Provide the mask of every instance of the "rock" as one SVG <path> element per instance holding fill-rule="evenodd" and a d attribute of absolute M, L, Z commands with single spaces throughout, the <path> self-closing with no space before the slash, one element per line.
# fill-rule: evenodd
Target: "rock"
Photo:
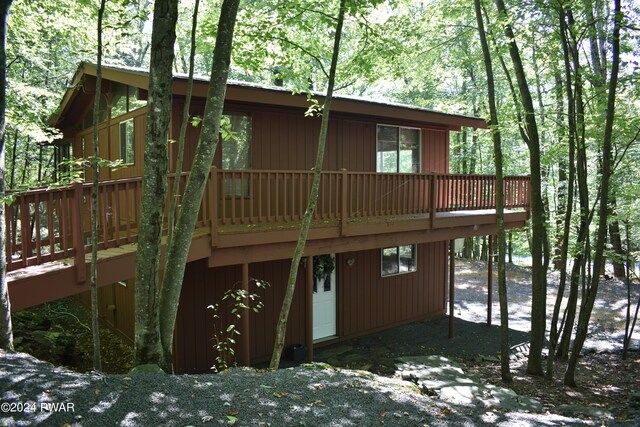
<path fill-rule="evenodd" d="M 500 357 L 493 355 L 480 355 L 479 357 L 481 361 L 498 362 L 500 362 Z"/>
<path fill-rule="evenodd" d="M 320 350 L 315 356 L 320 359 L 326 359 L 335 358 L 349 352 L 353 350 L 352 346 L 344 345 Z"/>
<path fill-rule="evenodd" d="M 33 310 L 23 310 L 12 314 L 12 320 L 15 324 L 15 328 L 19 330 L 24 329 L 29 331 L 40 330 L 49 330 L 51 327 L 51 320 L 41 312 Z"/>
<path fill-rule="evenodd" d="M 591 419 L 613 419 L 613 416 L 607 411 L 601 408 L 575 404 L 563 404 L 550 409 L 551 413 L 572 417 L 579 417 Z"/>
<path fill-rule="evenodd" d="M 442 356 L 428 356 L 424 357 L 401 357 L 396 375 L 407 381 L 411 381 L 418 384 L 425 393 L 432 396 L 438 396 L 442 401 L 456 405 L 471 406 L 480 404 L 486 408 L 494 408 L 503 410 L 536 412 L 542 410 L 541 403 L 533 399 L 517 395 L 513 390 L 492 385 L 484 385 L 480 378 L 465 374 L 462 364 L 453 362 Z"/>
<path fill-rule="evenodd" d="M 628 408 L 628 414 L 630 418 L 640 416 L 640 391 L 634 391 L 630 394 L 627 406 Z"/>
<path fill-rule="evenodd" d="M 131 375 L 137 374 L 152 373 L 164 373 L 164 372 L 158 365 L 154 364 L 142 364 L 144 365 L 139 365 L 133 368 L 129 373 Z"/>

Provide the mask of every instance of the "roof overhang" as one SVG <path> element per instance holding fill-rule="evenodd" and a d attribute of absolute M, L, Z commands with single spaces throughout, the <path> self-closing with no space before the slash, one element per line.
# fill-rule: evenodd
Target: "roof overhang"
<path fill-rule="evenodd" d="M 457 131 L 462 127 L 487 128 L 487 123 L 484 119 L 465 115 L 446 113 L 405 105 L 345 96 L 334 96 L 332 103 L 332 111 L 372 117 L 386 118 L 425 124 Z M 306 94 L 293 94 L 285 88 L 242 82 L 228 81 L 225 97 L 226 101 L 252 103 L 293 108 L 307 109 L 309 105 Z M 82 89 L 86 76 L 97 76 L 97 68 L 95 64 L 83 62 L 76 71 L 57 111 L 49 120 L 50 125 L 57 126 L 62 122 L 71 105 Z M 149 78 L 148 71 L 138 68 L 104 65 L 102 69 L 103 79 L 128 85 L 143 90 L 148 90 Z M 206 97 L 209 81 L 204 77 L 194 77 L 193 97 Z M 186 95 L 188 77 L 183 75 L 176 75 L 173 80 L 173 95 Z M 315 93 L 314 95 L 321 104 L 324 98 L 323 94 Z"/>

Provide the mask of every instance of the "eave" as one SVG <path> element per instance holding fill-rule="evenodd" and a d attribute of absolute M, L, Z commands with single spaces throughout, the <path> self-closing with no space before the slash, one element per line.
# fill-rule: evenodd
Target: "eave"
<path fill-rule="evenodd" d="M 462 127 L 487 128 L 487 123 L 484 119 L 470 116 L 440 112 L 404 105 L 344 96 L 335 96 L 332 105 L 332 111 L 382 119 L 391 119 L 417 123 L 458 132 Z M 228 82 L 225 98 L 228 102 L 250 103 L 306 110 L 310 106 L 306 94 L 292 94 L 289 89 L 242 82 Z M 87 76 L 96 77 L 97 69 L 95 64 L 82 62 L 77 70 L 57 112 L 48 121 L 49 125 L 64 128 L 65 118 L 81 87 Z M 135 87 L 144 91 L 148 90 L 149 78 L 148 72 L 142 69 L 113 66 L 102 66 L 103 79 L 120 83 Z M 203 77 L 195 77 L 193 92 L 195 97 L 206 97 L 209 81 Z M 173 95 L 185 96 L 187 87 L 187 77 L 178 75 L 173 78 Z M 313 94 L 321 104 L 325 98 L 320 94 Z"/>

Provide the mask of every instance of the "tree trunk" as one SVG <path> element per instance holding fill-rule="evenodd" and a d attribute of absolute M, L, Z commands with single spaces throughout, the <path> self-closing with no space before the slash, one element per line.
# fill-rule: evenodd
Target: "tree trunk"
<path fill-rule="evenodd" d="M 160 327 L 163 355 L 162 367 L 167 371 L 172 370 L 172 353 L 174 329 L 188 252 L 209 173 L 219 138 L 219 133 L 229 68 L 231 51 L 239 0 L 224 0 L 221 8 L 214 51 L 211 75 L 203 119 L 201 132 L 184 192 L 182 203 L 171 244 L 167 249 L 167 260 L 160 298 Z"/>
<path fill-rule="evenodd" d="M 607 220 L 609 189 L 611 176 L 613 125 L 615 114 L 615 106 L 620 60 L 620 28 L 622 17 L 620 0 L 614 0 L 614 22 L 612 42 L 612 58 L 611 75 L 609 81 L 605 127 L 602 150 L 602 170 L 599 195 L 600 200 L 597 236 L 591 280 L 586 292 L 579 316 L 576 335 L 564 380 L 566 386 L 575 386 L 575 371 L 580 353 L 587 335 L 590 317 L 597 294 L 600 278 L 598 272 L 604 260 L 603 256 L 607 233 Z"/>
<path fill-rule="evenodd" d="M 103 20 L 106 0 L 101 0 L 98 12 L 98 24 L 97 28 L 98 36 L 96 76 L 96 91 L 94 97 L 93 124 L 93 159 L 92 163 L 93 171 L 93 179 L 91 203 L 92 218 L 91 237 L 92 251 L 90 281 L 91 279 L 91 305 L 93 348 L 93 357 L 94 369 L 98 371 L 102 371 L 100 344 L 99 308 L 98 301 L 97 274 L 98 250 L 98 229 L 99 221 L 97 220 L 99 213 L 98 207 L 99 201 L 99 136 L 98 128 L 100 120 L 100 102 L 102 94 L 102 38 Z"/>
<path fill-rule="evenodd" d="M 573 317 L 570 311 L 565 311 L 565 316 L 562 323 L 558 325 L 560 311 L 565 292 L 567 276 L 566 269 L 573 207 L 575 172 L 575 150 L 576 132 L 575 99 L 572 83 L 570 47 L 566 31 L 567 29 L 563 11 L 559 8 L 558 13 L 560 34 L 562 42 L 568 111 L 568 119 L 569 177 L 566 176 L 564 161 L 560 161 L 559 172 L 558 211 L 563 210 L 564 218 L 560 217 L 560 211 L 556 218 L 557 237 L 556 242 L 556 264 L 560 272 L 559 285 L 551 321 L 546 378 L 550 380 L 553 378 L 553 366 L 556 355 L 557 344 L 564 325 L 571 324 L 569 328 L 565 327 L 566 337 L 570 338 L 572 333 Z M 560 135 L 564 134 L 563 128 L 564 116 L 562 85 L 562 77 L 556 74 L 557 93 L 557 119 Z M 571 293 L 567 307 L 575 307 L 577 292 L 577 283 L 573 286 L 574 274 L 571 278 Z M 571 321 L 565 322 L 568 313 Z M 561 352 L 568 348 L 568 341 Z M 580 265 L 574 263 L 574 267 Z"/>
<path fill-rule="evenodd" d="M 5 194 L 5 167 L 4 163 L 5 151 L 5 134 L 6 112 L 6 51 L 7 19 L 12 0 L 0 0 L 0 110 L 0 199 L 4 200 Z M 14 349 L 13 340 L 10 303 L 6 278 L 6 259 L 3 253 L 0 257 L 0 348 L 11 351 Z M 5 213 L 6 205 L 4 202 L 0 204 L 0 247 L 4 253 L 6 236 Z"/>
<path fill-rule="evenodd" d="M 616 219 L 612 220 L 608 227 L 609 242 L 615 255 L 611 257 L 614 276 L 621 279 L 626 277 L 625 265 L 624 262 L 625 252 L 622 247 L 622 244 L 619 221 Z M 617 200 L 615 196 L 611 196 L 609 206 L 610 208 L 609 213 L 610 217 L 614 217 L 617 204 Z"/>
<path fill-rule="evenodd" d="M 161 365 L 163 361 L 159 325 L 159 286 L 160 258 L 164 203 L 166 195 L 167 161 L 167 152 L 169 125 L 172 103 L 172 67 L 174 56 L 175 31 L 178 0 L 156 0 L 154 8 L 149 79 L 147 126 L 145 137 L 144 162 L 140 219 L 140 227 L 136 257 L 135 290 L 135 365 L 148 364 Z"/>
<path fill-rule="evenodd" d="M 293 256 L 285 295 L 276 328 L 276 337 L 269 369 L 278 369 L 285 339 L 288 316 L 293 298 L 299 263 L 303 254 L 308 232 L 317 201 L 321 177 L 331 107 L 343 24 L 344 20 L 346 0 L 340 0 L 338 18 L 335 33 L 333 52 L 328 80 L 328 86 L 322 113 L 322 119 L 319 137 L 312 187 L 304 217 L 302 222 L 299 236 Z"/>
<path fill-rule="evenodd" d="M 531 321 L 531 338 L 527 369 L 527 373 L 535 375 L 542 375 L 542 350 L 544 345 L 546 322 L 546 273 L 549 259 L 545 255 L 548 251 L 544 203 L 542 197 L 542 179 L 540 141 L 533 102 L 519 50 L 511 24 L 509 23 L 507 11 L 503 0 L 494 0 L 501 18 L 505 35 L 508 40 L 509 51 L 514 68 L 523 109 L 525 113 L 524 117 L 527 140 L 530 156 L 531 183 L 532 249 L 532 298 Z"/>
<path fill-rule="evenodd" d="M 562 336 L 556 355 L 561 360 L 567 360 L 576 314 L 580 280 L 585 268 L 585 263 L 590 250 L 589 229 L 591 221 L 591 215 L 589 205 L 589 194 L 587 164 L 585 112 L 584 110 L 582 66 L 578 54 L 578 42 L 573 32 L 574 24 L 572 9 L 568 7 L 564 9 L 558 9 L 561 19 L 563 43 L 566 47 L 571 60 L 571 64 L 565 64 L 565 72 L 567 76 L 567 85 L 574 85 L 573 101 L 569 106 L 569 126 L 574 138 L 576 161 L 575 165 L 580 209 L 580 218 L 575 245 L 575 252 L 570 282 L 570 293 L 564 316 Z M 573 70 L 573 80 L 571 76 L 571 70 Z"/>
<path fill-rule="evenodd" d="M 17 148 L 18 136 L 18 131 L 16 128 L 14 131 L 12 148 L 11 161 L 11 169 L 10 178 L 9 189 L 15 189 L 15 172 L 17 161 L 16 152 Z"/>
<path fill-rule="evenodd" d="M 189 124 L 190 115 L 189 113 L 193 87 L 193 79 L 196 48 L 196 35 L 199 0 L 196 0 L 194 5 L 190 43 L 190 50 L 189 59 L 187 88 L 182 120 L 178 142 L 178 151 L 175 170 L 175 177 L 170 196 L 170 206 L 168 210 L 167 230 L 167 247 L 171 247 L 174 229 L 174 219 L 179 192 L 183 165 L 185 141 L 187 128 Z"/>
<path fill-rule="evenodd" d="M 474 4 L 479 36 L 481 43 L 487 78 L 487 88 L 490 113 L 490 122 L 494 147 L 494 156 L 496 175 L 496 182 L 495 186 L 496 200 L 497 239 L 498 249 L 498 284 L 500 311 L 500 346 L 501 376 L 503 381 L 512 382 L 512 377 L 509 364 L 510 358 L 507 294 L 505 267 L 506 243 L 506 236 L 504 220 L 504 193 L 503 170 L 503 159 L 501 143 L 501 136 L 495 97 L 494 79 L 491 56 L 484 28 L 480 0 L 474 0 Z"/>
<path fill-rule="evenodd" d="M 562 155 L 558 162 L 558 183 L 555 222 L 555 239 L 553 265 L 554 270 L 560 270 L 564 269 L 566 264 L 563 264 L 562 260 L 564 236 L 565 214 L 568 207 L 567 198 L 569 198 L 567 168 L 568 168 L 567 161 Z M 561 145 L 565 142 L 566 134 L 563 82 L 562 76 L 559 70 L 554 73 L 555 82 L 556 110 L 557 144 Z M 569 55 L 565 43 L 563 50 L 566 65 L 569 60 Z M 570 73 L 567 77 L 567 85 L 571 86 Z M 569 139 L 569 144 L 573 144 L 573 140 Z"/>

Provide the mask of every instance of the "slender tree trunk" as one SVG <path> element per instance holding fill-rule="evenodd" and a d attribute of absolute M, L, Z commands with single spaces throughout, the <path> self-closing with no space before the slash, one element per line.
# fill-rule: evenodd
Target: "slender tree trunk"
<path fill-rule="evenodd" d="M 609 242 L 615 254 L 612 258 L 613 270 L 614 276 L 618 278 L 622 278 L 626 277 L 625 265 L 623 261 L 624 260 L 625 252 L 622 247 L 622 242 L 619 222 L 617 218 L 616 218 L 611 221 L 608 228 Z M 617 200 L 615 196 L 611 196 L 609 206 L 610 207 L 609 214 L 611 218 L 615 215 L 617 204 Z"/>
<path fill-rule="evenodd" d="M 22 172 L 21 177 L 21 186 L 24 187 L 27 185 L 27 175 L 29 167 L 29 161 L 30 145 L 31 139 L 32 138 L 28 137 L 27 138 L 24 150 L 24 163 Z"/>
<path fill-rule="evenodd" d="M 96 90 L 94 98 L 93 123 L 93 159 L 92 163 L 93 171 L 92 200 L 91 206 L 92 218 L 93 217 L 91 238 L 92 248 L 91 271 L 90 275 L 91 279 L 91 304 L 93 347 L 93 357 L 94 369 L 98 371 L 102 371 L 100 344 L 99 308 L 98 301 L 97 274 L 98 250 L 98 228 L 99 180 L 99 135 L 98 128 L 100 120 L 100 103 L 102 95 L 102 38 L 103 20 L 106 0 L 101 0 L 98 12 L 98 23 L 97 30 L 98 36 L 96 78 Z"/>
<path fill-rule="evenodd" d="M 558 324 L 562 301 L 564 297 L 567 277 L 566 271 L 573 205 L 575 173 L 575 140 L 576 132 L 575 101 L 571 75 L 571 61 L 563 11 L 559 10 L 558 15 L 564 58 L 568 115 L 568 144 L 569 154 L 568 158 L 569 174 L 567 178 L 563 168 L 564 160 L 560 164 L 560 187 L 558 191 L 558 207 L 563 210 L 564 218 L 556 217 L 557 233 L 560 237 L 557 241 L 557 253 L 559 257 L 557 264 L 560 271 L 560 279 L 550 327 L 549 351 L 546 376 L 549 380 L 553 378 L 554 372 L 553 368 L 558 342 L 566 317 L 563 320 L 560 326 Z M 559 135 L 564 133 L 560 124 L 564 122 L 564 115 L 562 87 L 562 79 L 558 74 L 556 78 L 558 107 L 557 118 L 560 128 Z M 571 336 L 572 325 L 567 336 Z M 573 298 L 569 298 L 570 304 Z M 571 278 L 573 284 L 573 274 Z"/>
<path fill-rule="evenodd" d="M 163 352 L 163 362 L 161 366 L 167 371 L 172 370 L 172 353 L 174 329 L 188 252 L 207 180 L 210 173 L 212 161 L 218 144 L 220 123 L 222 114 L 234 32 L 239 0 L 224 0 L 221 8 L 213 57 L 211 76 L 200 136 L 185 189 L 180 210 L 171 244 L 167 249 L 167 260 L 160 299 L 160 328 Z"/>
<path fill-rule="evenodd" d="M 190 116 L 189 112 L 193 87 L 193 79 L 196 48 L 196 35 L 199 0 L 196 0 L 194 5 L 190 43 L 190 53 L 189 60 L 187 89 L 179 138 L 178 139 L 178 152 L 176 161 L 175 178 L 170 198 L 170 206 L 168 212 L 168 218 L 167 225 L 168 229 L 167 242 L 167 247 L 171 247 L 174 229 L 174 219 L 179 192 L 181 177 L 183 166 L 185 139 Z"/>
<path fill-rule="evenodd" d="M 18 136 L 18 130 L 16 129 L 14 130 L 13 139 L 11 159 L 11 169 L 10 178 L 9 189 L 15 189 L 15 173 L 17 161 L 16 152 L 17 148 Z"/>
<path fill-rule="evenodd" d="M 580 211 L 580 218 L 575 245 L 575 252 L 570 281 L 570 291 L 564 317 L 562 337 L 555 356 L 562 360 L 567 360 L 575 320 L 581 275 L 585 268 L 586 257 L 590 251 L 589 230 L 591 219 L 591 215 L 589 211 L 589 192 L 587 170 L 586 135 L 585 114 L 584 108 L 582 68 L 578 53 L 578 43 L 573 33 L 574 25 L 573 12 L 569 6 L 565 9 L 559 8 L 561 31 L 564 45 L 571 60 L 570 64 L 565 63 L 568 90 L 572 85 L 574 97 L 569 99 L 569 123 L 570 131 L 574 136 L 574 140 L 576 159 L 575 167 L 577 180 Z M 573 79 L 571 74 L 573 69 Z"/>
<path fill-rule="evenodd" d="M 527 140 L 530 156 L 531 182 L 532 248 L 532 298 L 531 321 L 531 338 L 527 369 L 527 373 L 535 375 L 542 375 L 542 350 L 544 346 L 546 323 L 546 292 L 547 288 L 546 275 L 548 264 L 548 256 L 544 256 L 548 251 L 544 205 L 542 197 L 542 179 L 540 141 L 533 102 L 519 50 L 511 24 L 509 23 L 507 11 L 503 0 L 495 0 L 496 6 L 500 15 L 505 35 L 508 40 L 509 51 L 514 68 L 523 109 Z"/>
<path fill-rule="evenodd" d="M 155 3 L 152 33 L 147 124 L 145 140 L 140 227 L 136 257 L 135 292 L 136 305 L 135 312 L 135 365 L 150 364 L 162 365 L 163 357 L 160 339 L 159 312 L 159 284 L 161 241 L 164 205 L 166 194 L 168 133 L 172 103 L 172 67 L 174 56 L 175 29 L 177 18 L 178 0 L 157 0 Z"/>
<path fill-rule="evenodd" d="M 553 264 L 554 270 L 561 270 L 565 268 L 565 264 L 562 264 L 562 260 L 564 233 L 565 215 L 567 208 L 568 188 L 567 161 L 562 155 L 558 162 L 558 175 L 557 196 L 555 220 L 555 238 Z M 568 142 L 566 128 L 564 101 L 564 88 L 562 76 L 559 70 L 554 73 L 555 83 L 557 143 L 561 146 Z M 566 50 L 566 46 L 563 47 L 565 62 L 569 59 Z M 570 80 L 566 83 L 570 85 Z"/>
<path fill-rule="evenodd" d="M 485 32 L 480 0 L 474 0 L 474 4 L 479 36 L 481 43 L 487 78 L 487 89 L 491 121 L 490 122 L 494 147 L 494 156 L 496 175 L 496 211 L 498 255 L 498 284 L 500 311 L 500 346 L 501 376 L 503 380 L 508 382 L 512 381 L 509 363 L 510 357 L 507 292 L 505 266 L 506 244 L 506 236 L 504 220 L 504 193 L 503 170 L 503 157 L 501 143 L 501 136 L 496 103 L 493 71 L 491 55 Z"/>
<path fill-rule="evenodd" d="M 287 323 L 290 309 L 293 298 L 299 263 L 303 254 L 308 232 L 317 201 L 321 177 L 327 134 L 337 66 L 345 12 L 345 6 L 346 0 L 341 0 L 340 3 L 335 35 L 332 59 L 329 75 L 327 92 L 322 112 L 322 119 L 315 165 L 314 170 L 314 177 L 308 203 L 302 223 L 299 236 L 293 256 L 285 295 L 276 328 L 276 337 L 269 369 L 278 369 L 285 339 Z"/>
<path fill-rule="evenodd" d="M 633 318 L 631 315 L 631 262 L 631 247 L 629 237 L 630 232 L 629 230 L 630 226 L 628 221 L 625 222 L 626 240 L 626 277 L 627 299 L 627 305 L 625 327 L 625 331 L 623 345 L 622 359 L 626 360 L 629 347 L 631 342 L 631 338 L 636 324 L 640 308 L 640 293 L 636 302 Z"/>
<path fill-rule="evenodd" d="M 620 28 L 622 17 L 620 0 L 614 0 L 614 22 L 612 42 L 612 59 L 611 74 L 609 83 L 605 127 L 602 151 L 602 170 L 600 188 L 600 200 L 598 225 L 592 276 L 584 298 L 579 317 L 576 335 L 564 380 L 565 385 L 575 386 L 575 371 L 580 353 L 587 335 L 589 322 L 597 294 L 600 278 L 599 271 L 604 260 L 603 256 L 607 232 L 607 222 L 608 202 L 611 173 L 612 144 L 613 134 L 613 123 L 615 116 L 615 106 L 620 60 Z"/>
<path fill-rule="evenodd" d="M 4 164 L 5 150 L 6 98 L 6 51 L 7 19 L 12 0 L 0 0 L 0 110 L 0 200 L 4 200 L 5 194 L 5 168 Z M 0 248 L 2 251 L 0 258 L 0 348 L 11 351 L 14 349 L 11 316 L 11 310 L 6 277 L 5 238 L 6 239 L 5 233 L 6 229 L 5 222 L 5 209 L 6 205 L 3 201 L 0 205 Z"/>

